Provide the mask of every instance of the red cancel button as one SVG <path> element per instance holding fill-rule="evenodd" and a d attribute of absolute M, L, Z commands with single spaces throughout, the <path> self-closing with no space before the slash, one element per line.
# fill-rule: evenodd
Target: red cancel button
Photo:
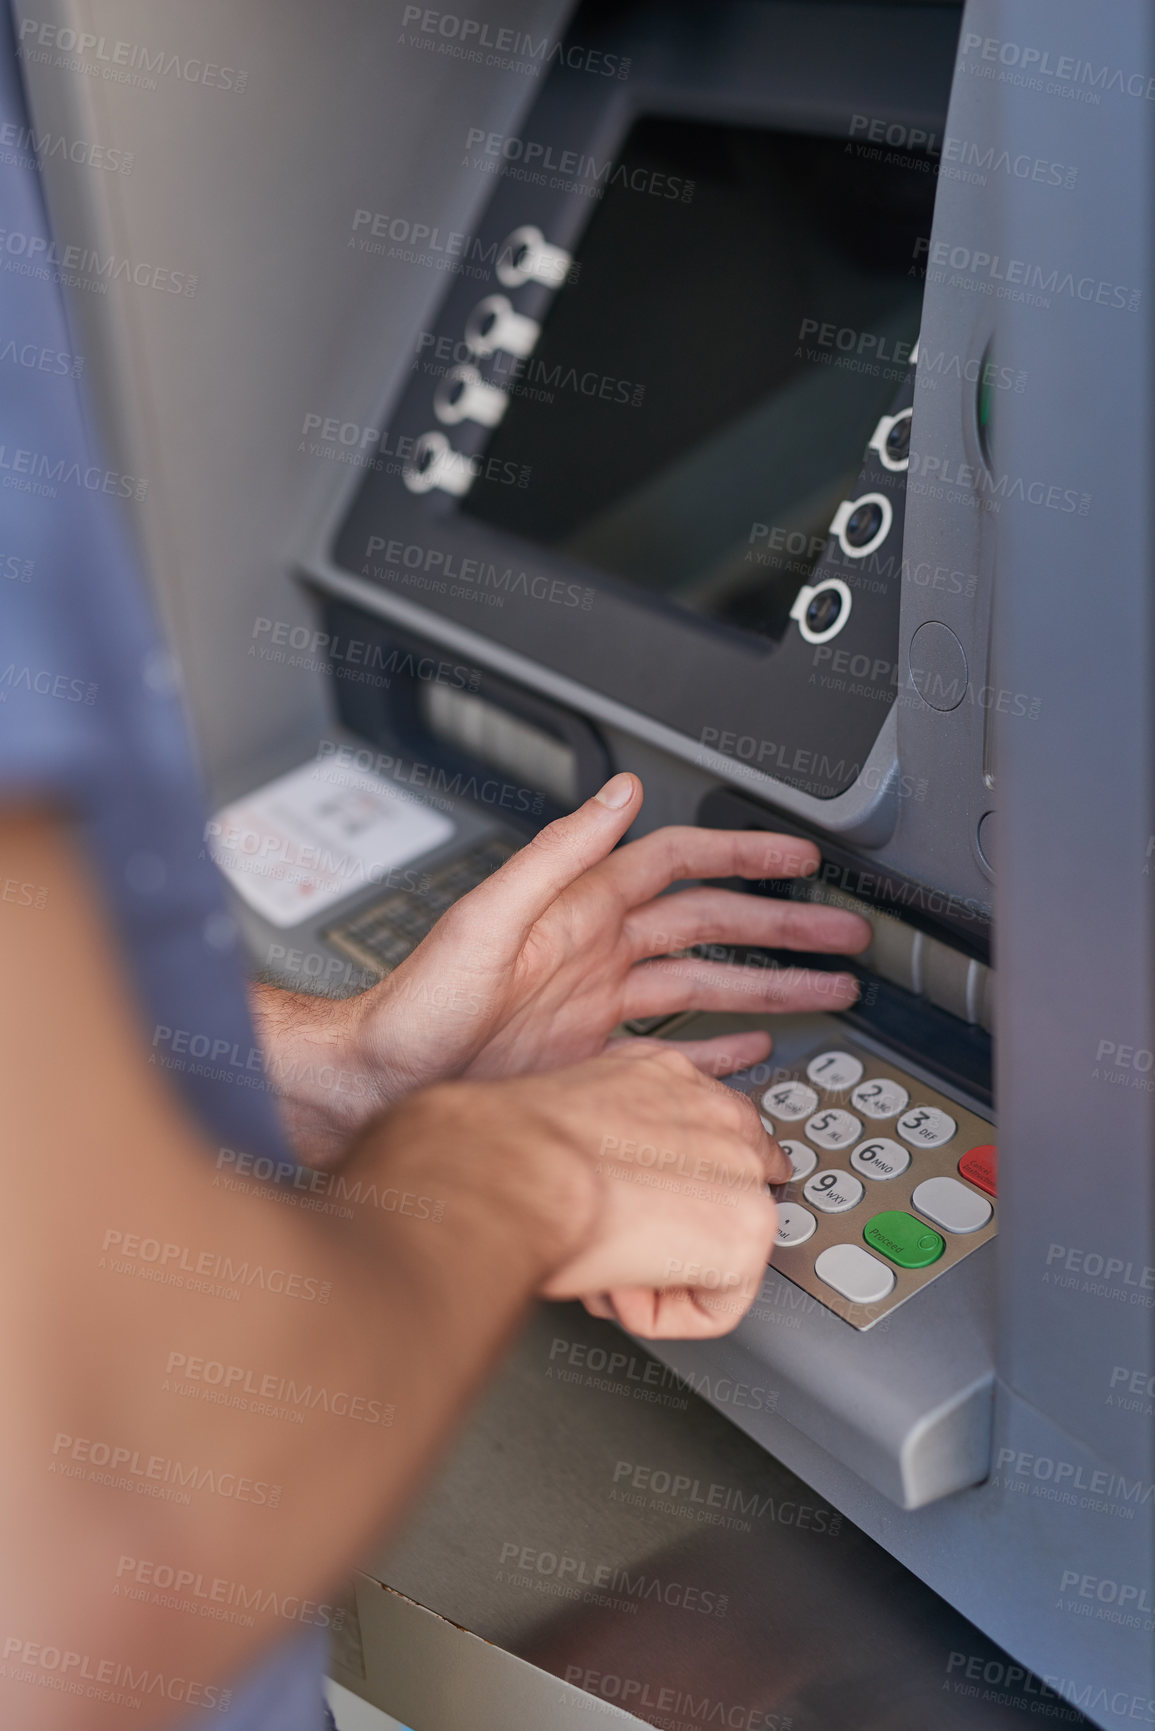
<path fill-rule="evenodd" d="M 992 1196 L 997 1196 L 997 1147 L 993 1144 L 975 1146 L 958 1161 L 958 1168 L 963 1177 Z"/>

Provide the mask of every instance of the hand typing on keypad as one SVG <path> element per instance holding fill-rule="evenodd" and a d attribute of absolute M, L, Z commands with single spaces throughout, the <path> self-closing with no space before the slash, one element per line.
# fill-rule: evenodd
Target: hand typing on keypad
<path fill-rule="evenodd" d="M 756 1013 L 844 1009 L 858 996 L 854 976 L 797 967 L 752 969 L 689 953 L 702 945 L 754 945 L 810 951 L 858 953 L 871 941 L 871 926 L 858 915 L 834 907 L 747 895 L 703 884 L 669 893 L 674 885 L 698 879 L 801 877 L 818 869 L 819 850 L 807 840 L 770 833 L 669 826 L 617 846 L 642 811 L 642 788 L 637 776 L 621 773 L 575 811 L 548 826 L 447 909 L 379 985 L 343 1003 L 258 991 L 255 1007 L 274 1074 L 292 1076 L 315 1067 L 315 1051 L 323 1046 L 327 1065 L 350 1078 L 349 1087 L 283 1101 L 298 1138 L 315 1165 L 344 1145 L 358 1120 L 420 1088 L 451 1077 L 496 1078 L 551 1071 L 603 1052 L 620 1024 L 694 1009 Z M 681 1042 L 682 1051 L 716 1077 L 763 1060 L 772 1045 L 767 1032 L 749 1031 L 710 1040 Z M 774 1114 L 800 1123 L 819 1107 L 819 1092 L 808 1084 L 798 1088 L 796 1112 Z"/>

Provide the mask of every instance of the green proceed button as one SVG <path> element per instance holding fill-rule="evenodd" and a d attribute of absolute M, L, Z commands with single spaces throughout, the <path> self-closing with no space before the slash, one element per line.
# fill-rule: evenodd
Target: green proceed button
<path fill-rule="evenodd" d="M 890 1210 L 875 1215 L 864 1228 L 863 1235 L 865 1241 L 903 1269 L 921 1269 L 933 1263 L 944 1253 L 945 1242 L 942 1236 L 906 1212 Z"/>

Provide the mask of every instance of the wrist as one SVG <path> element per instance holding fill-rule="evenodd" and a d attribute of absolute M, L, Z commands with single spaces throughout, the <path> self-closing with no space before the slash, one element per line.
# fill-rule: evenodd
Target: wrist
<path fill-rule="evenodd" d="M 598 1179 L 589 1159 L 537 1119 L 532 1109 L 532 1089 L 521 1082 L 458 1082 L 439 1084 L 408 1097 L 381 1121 L 380 1131 L 388 1140 L 391 1179 L 436 1196 L 444 1203 L 445 1218 L 497 1236 L 526 1267 L 534 1289 L 577 1254 L 594 1235 L 601 1209 Z"/>
<path fill-rule="evenodd" d="M 259 985 L 251 993 L 251 1011 L 286 1129 L 297 1150 L 309 1164 L 322 1167 L 334 1164 L 361 1126 L 388 1103 L 378 1075 L 364 1057 L 364 1009 L 360 998 L 338 1000 Z"/>

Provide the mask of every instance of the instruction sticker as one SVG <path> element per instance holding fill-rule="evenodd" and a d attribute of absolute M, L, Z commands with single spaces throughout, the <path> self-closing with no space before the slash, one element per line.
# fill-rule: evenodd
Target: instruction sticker
<path fill-rule="evenodd" d="M 396 875 L 401 867 L 447 842 L 455 832 L 454 823 L 369 771 L 314 759 L 217 812 L 205 830 L 213 858 L 242 900 L 277 927 L 291 927 L 366 888 L 379 884 L 407 887 Z"/>

